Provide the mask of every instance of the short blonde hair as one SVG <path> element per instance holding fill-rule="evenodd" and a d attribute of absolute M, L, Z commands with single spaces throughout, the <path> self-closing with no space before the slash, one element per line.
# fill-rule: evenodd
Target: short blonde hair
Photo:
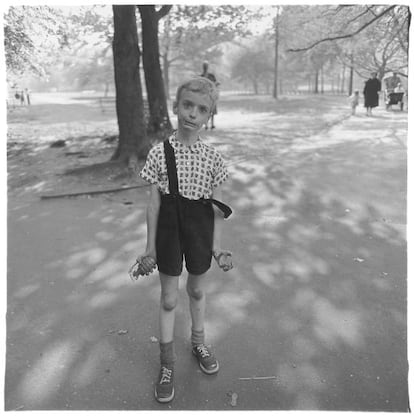
<path fill-rule="evenodd" d="M 199 77 L 195 77 L 183 82 L 178 86 L 176 96 L 176 101 L 178 104 L 182 91 L 185 90 L 202 94 L 207 95 L 211 101 L 211 108 L 213 109 L 217 102 L 219 95 L 218 90 L 216 86 L 213 82 L 206 78 L 201 76 Z"/>

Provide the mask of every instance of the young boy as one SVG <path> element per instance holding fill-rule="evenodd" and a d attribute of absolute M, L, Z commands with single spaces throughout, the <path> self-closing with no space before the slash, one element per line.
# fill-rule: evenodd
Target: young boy
<path fill-rule="evenodd" d="M 231 209 L 219 201 L 222 192 L 219 186 L 227 179 L 228 174 L 221 156 L 216 150 L 202 141 L 198 135 L 201 128 L 207 123 L 218 97 L 216 86 L 206 78 L 198 77 L 181 84 L 177 91 L 176 100 L 173 104 L 173 113 L 177 116 L 178 128 L 167 141 L 153 147 L 149 152 L 146 163 L 139 175 L 151 184 L 150 197 L 147 210 L 147 243 L 144 255 L 137 259 L 141 274 L 149 274 L 157 264 L 161 286 L 161 294 L 159 314 L 160 338 L 160 357 L 161 367 L 155 389 L 155 399 L 165 404 L 174 398 L 174 363 L 176 359 L 173 340 L 176 303 L 177 305 L 179 278 L 182 272 L 184 256 L 188 277 L 186 287 L 189 298 L 189 304 L 192 323 L 191 332 L 192 352 L 196 358 L 202 371 L 207 374 L 215 374 L 219 369 L 219 364 L 209 347 L 205 344 L 204 323 L 206 302 L 205 287 L 206 276 L 213 256 L 222 270 L 226 271 L 232 268 L 231 253 L 220 246 L 221 221 L 231 213 Z"/>
<path fill-rule="evenodd" d="M 356 108 L 359 104 L 359 91 L 357 90 L 355 90 L 353 94 L 349 97 L 351 108 L 351 114 L 354 115 L 356 114 Z"/>

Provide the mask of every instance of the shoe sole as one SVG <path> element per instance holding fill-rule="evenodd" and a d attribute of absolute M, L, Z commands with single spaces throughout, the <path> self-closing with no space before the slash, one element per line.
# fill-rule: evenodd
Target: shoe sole
<path fill-rule="evenodd" d="M 155 399 L 160 403 L 167 403 L 173 400 L 175 393 L 174 387 L 171 396 L 167 397 L 158 397 L 156 389 L 155 390 Z"/>
<path fill-rule="evenodd" d="M 217 373 L 219 370 L 219 364 L 217 360 L 217 367 L 211 370 L 209 370 L 203 366 L 201 362 L 198 359 L 195 353 L 193 352 L 194 357 L 197 359 L 200 369 L 206 374 L 211 375 Z"/>

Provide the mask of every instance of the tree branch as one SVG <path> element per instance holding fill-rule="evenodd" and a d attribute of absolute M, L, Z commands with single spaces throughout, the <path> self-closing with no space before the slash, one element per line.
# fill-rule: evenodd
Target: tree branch
<path fill-rule="evenodd" d="M 377 20 L 395 8 L 395 5 L 389 7 L 368 22 L 364 24 L 354 32 L 348 34 L 324 38 L 315 42 L 312 44 L 304 48 L 294 48 L 296 49 L 291 48 L 286 51 L 291 52 L 300 52 L 309 50 L 322 43 L 329 41 L 351 38 L 363 31 L 365 29 Z"/>
<path fill-rule="evenodd" d="M 157 19 L 159 20 L 166 16 L 168 14 L 172 7 L 172 5 L 163 5 L 156 13 Z"/>
<path fill-rule="evenodd" d="M 112 193 L 119 192 L 132 189 L 147 187 L 149 184 L 141 184 L 139 185 L 127 186 L 121 187 L 104 189 L 96 190 L 90 190 L 75 192 L 56 194 L 40 195 L 40 199 L 44 200 L 48 199 L 52 199 L 70 197 L 74 197 L 86 195 L 93 195 L 107 193 Z"/>
<path fill-rule="evenodd" d="M 371 9 L 370 7 L 367 7 L 365 10 L 350 20 L 348 21 L 348 25 L 349 24 L 357 20 L 363 16 L 364 15 L 368 13 L 370 13 Z"/>

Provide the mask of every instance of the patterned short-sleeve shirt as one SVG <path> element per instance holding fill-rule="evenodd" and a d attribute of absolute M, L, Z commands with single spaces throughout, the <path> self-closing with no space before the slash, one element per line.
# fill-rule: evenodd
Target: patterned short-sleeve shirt
<path fill-rule="evenodd" d="M 205 143 L 199 138 L 196 143 L 190 146 L 182 145 L 173 134 L 169 139 L 174 151 L 176 160 L 179 192 L 179 194 L 189 199 L 210 198 L 213 192 L 213 189 L 223 183 L 228 178 L 228 172 L 221 155 L 213 148 Z M 161 193 L 169 194 L 169 184 L 163 143 L 159 143 L 149 151 L 146 162 L 140 174 L 143 179 L 152 184 L 156 184 Z"/>

